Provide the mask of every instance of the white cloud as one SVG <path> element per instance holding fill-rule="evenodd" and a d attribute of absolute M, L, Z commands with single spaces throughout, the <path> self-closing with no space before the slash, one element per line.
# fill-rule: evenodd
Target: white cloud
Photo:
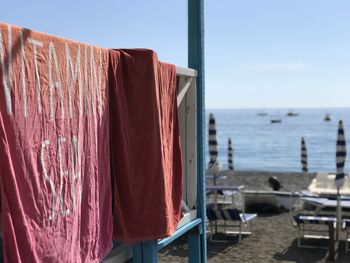
<path fill-rule="evenodd" d="M 263 71 L 261 72 L 270 71 L 282 71 L 286 72 L 291 71 L 303 71 L 310 70 L 311 66 L 305 63 L 259 63 L 255 64 L 251 64 L 245 65 L 241 68 L 244 70 L 253 71 Z"/>

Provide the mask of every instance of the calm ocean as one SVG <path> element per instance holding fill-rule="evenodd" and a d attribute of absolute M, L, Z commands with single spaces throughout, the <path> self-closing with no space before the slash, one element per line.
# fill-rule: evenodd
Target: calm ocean
<path fill-rule="evenodd" d="M 252 109 L 206 110 L 205 152 L 206 164 L 209 160 L 208 145 L 208 117 L 209 113 L 213 113 L 216 117 L 218 145 L 218 157 L 220 164 L 223 168 L 227 168 L 227 141 L 229 137 L 233 140 L 234 157 L 234 170 L 243 170 L 280 171 L 301 172 L 300 149 L 300 141 L 302 136 L 304 136 L 308 153 L 309 172 L 323 171 L 328 172 L 335 172 L 336 168 L 335 158 L 336 142 L 338 120 L 343 120 L 344 124 L 344 128 L 348 147 L 350 144 L 350 108 L 331 109 L 292 109 L 300 115 L 293 117 L 285 116 L 290 109 L 270 109 L 262 110 Z M 348 152 L 348 157 L 346 161 L 345 170 L 350 172 L 350 152 Z M 329 122 L 324 121 L 324 117 L 326 113 L 330 113 L 333 119 Z M 271 123 L 270 119 L 277 118 L 283 119 L 281 123 Z M 258 116 L 258 112 L 265 112 L 269 114 L 265 116 Z"/>

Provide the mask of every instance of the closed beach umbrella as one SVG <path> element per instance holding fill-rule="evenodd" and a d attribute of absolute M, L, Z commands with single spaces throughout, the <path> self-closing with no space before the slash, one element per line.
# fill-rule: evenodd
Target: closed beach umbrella
<path fill-rule="evenodd" d="M 336 169 L 337 171 L 335 181 L 335 185 L 337 188 L 337 239 L 338 239 L 341 226 L 341 218 L 342 220 L 341 211 L 341 200 L 339 190 L 339 188 L 343 186 L 344 184 L 345 176 L 344 169 L 346 154 L 346 144 L 344 131 L 343 122 L 340 120 L 339 122 L 337 135 L 336 152 Z"/>
<path fill-rule="evenodd" d="M 229 137 L 228 142 L 228 170 L 233 171 L 234 167 L 233 166 L 233 151 L 231 139 Z"/>
<path fill-rule="evenodd" d="M 308 172 L 308 168 L 307 155 L 307 151 L 305 141 L 303 136 L 301 139 L 301 157 L 302 171 L 304 172 Z"/>
<path fill-rule="evenodd" d="M 346 144 L 344 132 L 343 122 L 341 120 L 339 121 L 337 137 L 336 156 L 336 165 L 337 171 L 335 180 L 335 184 L 337 188 L 342 187 L 344 184 L 345 175 L 344 171 L 344 167 L 346 155 Z"/>
<path fill-rule="evenodd" d="M 210 112 L 209 119 L 209 150 L 210 160 L 208 166 L 208 170 L 214 171 L 213 172 L 218 170 L 218 164 L 217 157 L 218 155 L 217 144 L 218 146 L 217 139 L 216 124 L 214 115 L 211 113 Z"/>

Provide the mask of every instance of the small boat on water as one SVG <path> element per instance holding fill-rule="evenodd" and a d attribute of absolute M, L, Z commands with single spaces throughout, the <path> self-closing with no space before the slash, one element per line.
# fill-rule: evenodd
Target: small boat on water
<path fill-rule="evenodd" d="M 271 119 L 270 122 L 273 123 L 281 123 L 282 121 L 282 119 L 278 118 L 274 119 Z"/>
<path fill-rule="evenodd" d="M 266 112 L 258 112 L 257 115 L 260 116 L 266 116 L 269 114 Z"/>
<path fill-rule="evenodd" d="M 291 111 L 289 111 L 286 115 L 290 117 L 294 117 L 299 115 L 299 113 Z"/>
<path fill-rule="evenodd" d="M 324 118 L 324 121 L 331 121 L 332 120 L 332 116 L 330 114 L 326 114 Z"/>

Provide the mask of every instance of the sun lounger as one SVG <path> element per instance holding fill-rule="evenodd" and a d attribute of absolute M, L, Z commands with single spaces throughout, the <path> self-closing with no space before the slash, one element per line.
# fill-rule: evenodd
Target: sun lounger
<path fill-rule="evenodd" d="M 309 191 L 314 194 L 321 195 L 331 195 L 335 196 L 337 193 L 337 189 L 334 183 L 335 178 L 335 174 L 319 173 L 317 173 L 316 178 L 314 178 L 308 188 L 308 192 Z M 345 180 L 344 184 L 340 189 L 340 194 L 343 195 L 350 195 L 350 180 L 347 180 L 349 176 L 345 176 Z"/>
<path fill-rule="evenodd" d="M 212 234 L 217 232 L 217 227 L 220 226 L 224 227 L 225 233 L 228 234 L 238 234 L 239 242 L 240 242 L 243 234 L 251 234 L 251 227 L 252 229 L 251 221 L 258 216 L 257 214 L 245 213 L 240 212 L 238 209 L 232 208 L 227 208 L 219 206 L 207 205 L 207 217 L 209 221 L 210 239 L 212 239 Z M 247 232 L 243 232 L 241 228 L 246 227 L 250 230 Z M 226 229 L 229 228 L 233 228 L 237 230 L 231 231 Z"/>
<path fill-rule="evenodd" d="M 227 205 L 231 205 L 231 208 L 236 208 L 242 210 L 240 211 L 244 211 L 244 203 L 245 205 L 244 196 L 244 186 L 242 185 L 208 185 L 206 186 L 207 194 L 207 199 L 208 203 L 218 204 L 219 205 L 223 204 Z"/>
<path fill-rule="evenodd" d="M 208 197 L 209 204 L 207 204 L 207 217 L 209 221 L 210 239 L 212 239 L 212 234 L 217 232 L 218 227 L 223 227 L 226 234 L 238 234 L 240 242 L 243 234 L 251 234 L 251 221 L 258 215 L 245 213 L 244 186 L 232 185 L 211 185 L 206 188 L 209 193 L 214 195 L 214 198 Z M 247 227 L 249 231 L 244 233 L 242 230 L 243 227 Z M 230 197 L 231 200 L 228 202 L 226 201 L 226 197 Z M 219 196 L 223 196 L 223 198 L 219 198 Z M 221 191 L 222 195 L 219 194 Z"/>
<path fill-rule="evenodd" d="M 330 244 L 329 249 L 334 242 L 334 230 L 336 227 L 336 217 L 330 216 L 313 216 L 307 215 L 299 214 L 293 217 L 293 223 L 298 229 L 298 247 L 302 247 L 315 248 L 315 246 L 308 246 L 301 244 L 301 239 L 314 238 L 325 238 L 330 239 Z M 324 225 L 328 226 L 328 230 L 313 227 L 316 225 Z M 316 232 L 320 235 L 315 235 Z"/>
<path fill-rule="evenodd" d="M 347 230 L 346 231 L 345 250 L 345 251 L 347 254 L 349 250 L 350 234 L 350 219 L 344 219 L 343 222 L 343 229 Z"/>
<path fill-rule="evenodd" d="M 208 174 L 205 176 L 207 183 L 207 185 L 211 185 L 222 184 L 226 181 L 228 177 L 225 175 L 212 174 Z"/>

